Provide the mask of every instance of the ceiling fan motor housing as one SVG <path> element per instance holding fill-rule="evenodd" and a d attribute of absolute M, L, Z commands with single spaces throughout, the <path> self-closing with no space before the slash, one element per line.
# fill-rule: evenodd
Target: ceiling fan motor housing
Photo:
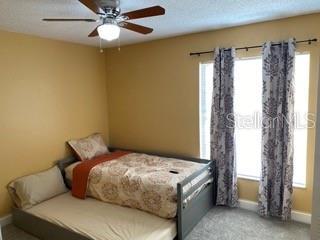
<path fill-rule="evenodd" d="M 111 7 L 104 7 L 103 9 L 105 13 L 105 15 L 107 18 L 111 18 L 113 19 L 117 18 L 120 14 L 121 10 L 119 7 L 115 8 Z"/>
<path fill-rule="evenodd" d="M 98 6 L 101 6 L 103 8 L 118 8 L 120 4 L 120 0 L 95 0 L 98 4 Z"/>

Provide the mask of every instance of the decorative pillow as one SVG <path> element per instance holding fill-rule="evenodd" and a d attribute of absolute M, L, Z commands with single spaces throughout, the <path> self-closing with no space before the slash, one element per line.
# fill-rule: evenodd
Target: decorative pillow
<path fill-rule="evenodd" d="M 101 155 L 109 153 L 109 151 L 107 147 L 102 138 L 101 134 L 97 133 L 88 137 L 76 140 L 72 140 L 68 141 L 68 143 L 72 148 L 74 150 L 78 157 L 81 161 L 88 160 Z"/>
<path fill-rule="evenodd" d="M 38 173 L 20 178 L 10 183 L 8 187 L 8 190 L 16 206 L 23 209 L 27 209 L 37 204 L 61 194 L 62 194 L 68 191 L 65 185 L 59 168 L 56 166 L 48 170 Z"/>

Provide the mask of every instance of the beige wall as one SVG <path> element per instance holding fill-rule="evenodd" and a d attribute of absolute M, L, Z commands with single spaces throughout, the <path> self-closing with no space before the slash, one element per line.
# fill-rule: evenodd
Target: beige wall
<path fill-rule="evenodd" d="M 217 46 L 243 46 L 260 44 L 267 40 L 277 41 L 291 37 L 302 39 L 314 37 L 320 38 L 320 14 L 316 14 L 275 21 L 256 24 L 178 37 L 122 47 L 120 53 L 115 49 L 108 50 L 106 54 L 107 64 L 107 93 L 109 106 L 108 110 L 109 122 L 109 135 L 111 145 L 126 148 L 144 150 L 150 150 L 194 156 L 199 156 L 199 105 L 198 101 L 199 83 L 199 62 L 210 60 L 211 56 L 191 57 L 187 54 L 193 51 L 210 50 Z M 294 189 L 294 209 L 305 212 L 311 212 L 311 206 L 314 144 L 315 132 L 313 128 L 309 130 L 308 146 L 307 183 L 307 189 Z M 315 112 L 318 63 L 320 53 L 318 43 L 311 46 L 298 45 L 298 51 L 307 50 L 311 52 L 310 86 L 310 112 Z M 240 198 L 256 201 L 258 183 L 253 181 L 239 180 Z M 243 56 L 247 53 L 238 52 L 238 56 Z M 247 54 L 254 54 L 252 50 Z"/>
<path fill-rule="evenodd" d="M 288 19 L 184 36 L 123 47 L 119 53 L 116 49 L 107 50 L 106 59 L 96 48 L 0 31 L 0 127 L 0 217 L 10 211 L 10 201 L 5 188 L 8 182 L 17 177 L 51 167 L 54 161 L 70 153 L 64 142 L 71 138 L 84 136 L 97 131 L 102 132 L 107 140 L 108 134 L 111 145 L 126 148 L 149 150 L 193 156 L 199 156 L 199 120 L 198 94 L 199 62 L 210 60 L 210 56 L 190 57 L 188 52 L 211 49 L 216 46 L 240 46 L 260 44 L 266 40 L 281 40 L 294 36 L 298 39 L 313 37 L 320 38 L 320 30 L 317 25 L 320 20 L 320 14 Z M 314 129 L 309 129 L 307 189 L 294 189 L 294 209 L 306 212 L 311 210 L 314 141 Z M 310 84 L 310 111 L 315 112 L 318 63 L 320 53 L 318 43 L 311 46 L 298 46 L 299 51 L 311 51 Z M 255 201 L 257 196 L 257 182 L 240 179 L 239 184 L 241 198 Z M 238 52 L 238 56 L 254 55 L 259 53 L 252 51 L 247 52 Z M 109 121 L 109 133 L 107 126 Z"/>
<path fill-rule="evenodd" d="M 0 31 L 0 174 L 0 217 L 10 211 L 10 203 L 6 188 L 7 183 L 17 177 L 51 167 L 54 161 L 63 157 L 69 153 L 64 142 L 71 138 L 84 136 L 94 132 L 102 132 L 107 138 L 107 111 L 105 61 L 104 55 L 99 53 L 98 49 L 90 47 L 50 40 L 18 34 Z"/>

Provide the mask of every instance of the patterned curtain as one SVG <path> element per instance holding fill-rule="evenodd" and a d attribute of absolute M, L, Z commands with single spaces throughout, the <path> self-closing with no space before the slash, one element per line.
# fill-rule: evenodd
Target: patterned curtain
<path fill-rule="evenodd" d="M 217 161 L 217 171 L 218 175 L 217 184 L 217 205 L 226 205 L 232 207 L 236 207 L 238 204 L 238 199 L 236 167 L 235 152 L 234 127 L 234 111 L 233 107 L 234 91 L 234 71 L 235 49 L 222 49 L 216 48 L 214 55 L 214 67 L 213 88 L 211 120 L 211 129 L 210 134 L 211 138 L 211 142 L 210 146 L 211 150 L 211 159 Z"/>
<path fill-rule="evenodd" d="M 293 170 L 293 141 L 294 119 L 294 93 L 293 78 L 295 54 L 295 41 L 291 39 L 289 42 L 273 45 L 269 42 L 263 45 L 263 96 L 262 135 L 262 172 L 259 190 L 259 213 L 263 216 L 269 216 L 280 217 L 284 220 L 290 219 L 291 215 Z"/>

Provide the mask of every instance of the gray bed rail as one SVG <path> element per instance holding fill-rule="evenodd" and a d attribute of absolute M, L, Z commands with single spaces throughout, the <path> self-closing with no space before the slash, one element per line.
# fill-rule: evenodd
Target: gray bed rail
<path fill-rule="evenodd" d="M 215 188 L 215 162 L 211 161 L 202 168 L 185 179 L 181 182 L 177 184 L 177 235 L 179 240 L 185 238 L 197 224 L 201 219 L 215 204 L 216 193 Z M 197 183 L 191 187 L 188 191 L 184 192 L 184 187 L 190 183 L 194 179 L 208 170 L 209 174 L 204 178 L 203 178 Z M 208 183 L 198 194 L 185 204 L 184 201 L 200 187 L 207 182 Z M 212 178 L 213 178 L 213 182 L 208 182 Z"/>

